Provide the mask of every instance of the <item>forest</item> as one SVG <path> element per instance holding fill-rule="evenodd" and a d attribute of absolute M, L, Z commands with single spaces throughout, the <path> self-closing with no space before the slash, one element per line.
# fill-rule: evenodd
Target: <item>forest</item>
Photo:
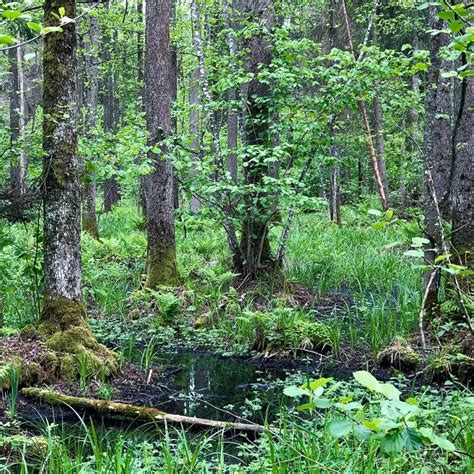
<path fill-rule="evenodd" d="M 4 473 L 276 473 L 474 473 L 474 2 L 463 0 L 0 0 L 0 471 Z"/>

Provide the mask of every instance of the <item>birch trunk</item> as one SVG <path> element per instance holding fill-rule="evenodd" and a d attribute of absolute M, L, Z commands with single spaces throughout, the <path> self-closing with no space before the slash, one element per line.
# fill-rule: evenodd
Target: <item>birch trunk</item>
<path fill-rule="evenodd" d="M 26 110 L 26 105 L 24 85 L 23 58 L 23 46 L 18 46 L 17 48 L 9 50 L 11 79 L 10 102 L 10 120 L 11 142 L 13 151 L 10 163 L 10 188 L 13 199 L 18 199 L 25 193 L 26 187 L 27 162 L 25 150 Z"/>
<path fill-rule="evenodd" d="M 172 126 L 171 107 L 173 96 L 172 73 L 172 59 L 170 47 L 170 27 L 172 0 L 158 0 L 154 2 L 146 2 L 146 107 L 147 129 L 149 133 L 148 145 L 153 149 L 147 154 L 154 166 L 154 172 L 146 177 L 148 234 L 147 261 L 147 276 L 146 287 L 155 288 L 160 285 L 174 286 L 179 283 L 176 261 L 173 186 L 173 168 L 170 159 L 166 157 L 166 150 L 162 141 L 171 134 Z"/>

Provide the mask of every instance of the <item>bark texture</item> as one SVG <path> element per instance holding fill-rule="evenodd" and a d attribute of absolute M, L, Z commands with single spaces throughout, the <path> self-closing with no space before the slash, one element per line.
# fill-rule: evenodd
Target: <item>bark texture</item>
<path fill-rule="evenodd" d="M 99 27 L 98 20 L 94 15 L 90 19 L 89 37 L 85 46 L 86 52 L 86 72 L 87 78 L 85 90 L 85 99 L 86 107 L 85 111 L 86 133 L 87 138 L 93 140 L 93 133 L 97 125 L 98 100 L 99 96 L 98 68 L 96 64 L 98 56 L 97 42 L 99 37 Z M 95 171 L 87 173 L 83 191 L 82 225 L 84 230 L 97 239 L 99 238 L 99 232 L 96 209 L 96 182 Z"/>
<path fill-rule="evenodd" d="M 23 46 L 9 50 L 10 70 L 11 79 L 10 96 L 10 127 L 12 151 L 12 157 L 10 161 L 10 188 L 13 199 L 18 199 L 25 193 L 26 187 L 27 159 L 26 161 L 25 146 L 26 106 L 24 84 L 23 59 Z"/>
<path fill-rule="evenodd" d="M 443 232 L 441 219 L 450 217 L 449 193 L 453 155 L 452 144 L 452 89 L 450 79 L 441 77 L 442 70 L 448 66 L 440 56 L 441 49 L 448 44 L 449 40 L 447 34 L 440 33 L 430 38 L 429 48 L 431 60 L 431 67 L 428 74 L 427 89 L 425 100 L 425 123 L 424 140 L 425 162 L 424 169 L 424 199 L 425 233 L 430 242 L 425 252 L 425 258 L 429 265 L 433 263 L 437 253 L 442 251 L 443 244 L 442 240 Z M 440 283 L 440 277 L 439 272 L 432 278 L 432 271 L 427 271 L 424 278 L 424 284 L 427 297 L 425 306 L 427 319 L 433 318 L 438 311 L 438 295 Z M 442 30 L 445 23 L 437 18 L 436 8 L 430 7 L 430 28 Z"/>
<path fill-rule="evenodd" d="M 197 161 L 199 158 L 198 154 L 200 146 L 200 114 L 199 91 L 199 71 L 197 70 L 191 75 L 190 82 L 189 102 L 190 108 L 190 116 L 189 131 L 193 139 L 191 147 L 195 154 L 193 161 L 193 174 L 196 174 Z M 192 213 L 195 214 L 199 213 L 201 207 L 201 203 L 198 197 L 193 194 L 190 201 L 190 208 Z"/>
<path fill-rule="evenodd" d="M 458 130 L 455 154 L 455 164 L 453 182 L 454 193 L 452 203 L 452 242 L 458 263 L 474 271 L 474 165 L 473 161 L 474 153 L 474 76 L 465 80 L 461 102 L 462 108 Z M 473 276 L 469 275 L 459 279 L 461 290 L 471 298 L 471 305 L 474 295 Z"/>
<path fill-rule="evenodd" d="M 147 129 L 149 133 L 148 145 L 153 148 L 148 155 L 154 166 L 154 172 L 146 177 L 148 234 L 146 287 L 155 288 L 160 285 L 174 286 L 179 283 L 176 261 L 175 226 L 174 221 L 173 167 L 170 159 L 166 157 L 166 150 L 162 141 L 171 134 L 172 127 L 171 106 L 173 97 L 172 70 L 172 58 L 170 46 L 170 27 L 172 0 L 159 0 L 146 3 L 146 107 Z"/>
<path fill-rule="evenodd" d="M 44 83 L 43 104 L 44 108 L 43 139 L 44 157 L 43 162 L 44 184 L 43 196 L 44 206 L 44 306 L 37 330 L 51 350 L 66 353 L 61 362 L 61 374 L 73 375 L 78 356 L 88 357 L 92 366 L 108 374 L 118 367 L 115 355 L 95 341 L 86 320 L 81 291 L 80 192 L 80 163 L 77 154 L 77 132 L 75 126 L 77 121 L 76 92 L 76 32 L 74 22 L 63 26 L 63 32 L 51 33 L 45 36 L 43 57 Z M 57 26 L 57 20 L 53 14 L 63 7 L 67 16 L 75 18 L 75 0 L 47 0 L 44 6 L 45 26 Z"/>

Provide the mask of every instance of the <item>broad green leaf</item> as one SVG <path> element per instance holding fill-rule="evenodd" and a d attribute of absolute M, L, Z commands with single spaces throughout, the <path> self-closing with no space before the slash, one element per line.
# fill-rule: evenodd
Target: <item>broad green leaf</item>
<path fill-rule="evenodd" d="M 379 383 L 376 378 L 366 371 L 358 371 L 353 373 L 353 376 L 358 383 L 372 391 L 377 391 L 377 389 L 379 385 Z"/>
<path fill-rule="evenodd" d="M 309 394 L 308 390 L 305 390 L 300 387 L 296 386 L 289 386 L 284 388 L 283 392 L 286 396 L 293 397 L 293 398 L 300 397 L 305 395 L 309 395 Z"/>
<path fill-rule="evenodd" d="M 391 400 L 398 400 L 400 396 L 401 393 L 396 387 L 389 383 L 385 383 L 383 384 L 379 384 L 377 391 L 382 394 L 387 398 Z"/>
<path fill-rule="evenodd" d="M 381 438 L 381 447 L 385 453 L 395 453 L 399 452 L 403 449 L 405 445 L 405 441 L 402 432 L 397 429 Z"/>
<path fill-rule="evenodd" d="M 418 449 L 422 444 L 422 440 L 420 435 L 416 429 L 412 428 L 408 428 L 404 430 L 403 429 L 402 435 L 404 440 L 405 446 L 406 449 L 410 451 L 414 451 Z"/>
<path fill-rule="evenodd" d="M 328 431 L 330 435 L 336 438 L 342 437 L 346 435 L 351 432 L 352 428 L 352 422 L 348 420 L 344 420 L 335 420 L 331 421 L 328 425 Z"/>
<path fill-rule="evenodd" d="M 22 13 L 19 11 L 9 10 L 5 10 L 7 11 L 3 11 L 2 14 L 6 19 L 13 20 L 18 18 L 22 16 Z"/>
<path fill-rule="evenodd" d="M 42 27 L 40 24 L 33 22 L 27 22 L 27 26 L 32 30 L 37 33 L 41 33 L 42 29 Z"/>
<path fill-rule="evenodd" d="M 369 209 L 368 212 L 368 214 L 376 216 L 381 216 L 382 214 L 382 212 L 378 210 L 374 209 Z"/>
<path fill-rule="evenodd" d="M 416 237 L 412 238 L 412 245 L 416 247 L 420 247 L 426 244 L 428 244 L 431 242 L 427 239 L 422 237 Z"/>
<path fill-rule="evenodd" d="M 316 405 L 313 401 L 313 403 L 302 404 L 302 405 L 297 406 L 297 410 L 301 411 L 305 411 L 314 409 L 316 406 Z"/>
<path fill-rule="evenodd" d="M 332 400 L 328 399 L 315 399 L 314 402 L 315 407 L 320 408 L 329 408 L 334 405 L 333 404 Z"/>
<path fill-rule="evenodd" d="M 0 35 L 0 44 L 13 45 L 17 42 L 16 41 L 12 36 L 8 35 Z"/>

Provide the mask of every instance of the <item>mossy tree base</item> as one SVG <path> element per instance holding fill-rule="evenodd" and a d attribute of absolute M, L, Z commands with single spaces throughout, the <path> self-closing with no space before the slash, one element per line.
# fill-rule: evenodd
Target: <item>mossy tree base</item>
<path fill-rule="evenodd" d="M 59 359 L 60 368 L 59 372 L 60 378 L 71 379 L 77 376 L 80 365 L 85 364 L 88 372 L 97 374 L 101 377 L 105 377 L 114 373 L 118 370 L 118 356 L 112 351 L 96 341 L 87 322 L 85 309 L 83 304 L 63 297 L 49 297 L 45 302 L 43 312 L 37 330 L 40 339 L 44 341 L 48 350 L 63 354 Z"/>

